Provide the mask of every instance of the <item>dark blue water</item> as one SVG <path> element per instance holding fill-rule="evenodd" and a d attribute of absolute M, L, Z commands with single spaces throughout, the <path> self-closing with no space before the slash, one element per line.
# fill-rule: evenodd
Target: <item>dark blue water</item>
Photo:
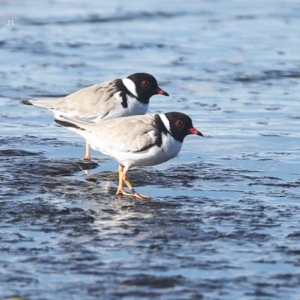
<path fill-rule="evenodd" d="M 33 3 L 29 1 L 0 1 L 0 242 L 0 298 L 57 299 L 298 299 L 300 292 L 300 229 L 300 173 L 299 169 L 300 81 L 300 1 L 176 1 L 171 3 L 153 0 L 149 2 L 126 1 L 93 3 L 56 0 Z M 170 97 L 152 97 L 149 112 L 181 111 L 191 116 L 195 125 L 206 137 L 188 136 L 178 158 L 158 166 L 131 170 L 130 177 L 138 191 L 152 197 L 149 202 L 115 197 L 118 177 L 116 161 L 93 151 L 93 164 L 83 164 L 84 141 L 78 136 L 53 124 L 51 113 L 42 109 L 19 105 L 21 99 L 66 95 L 88 85 L 116 78 L 123 78 L 134 72 L 149 72 L 157 78 L 160 86 L 170 93 Z"/>

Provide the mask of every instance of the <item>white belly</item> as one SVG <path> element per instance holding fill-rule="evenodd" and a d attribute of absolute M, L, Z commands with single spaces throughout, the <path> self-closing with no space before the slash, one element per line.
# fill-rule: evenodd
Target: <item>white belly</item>
<path fill-rule="evenodd" d="M 163 141 L 161 147 L 154 146 L 145 151 L 139 152 L 119 152 L 112 149 L 105 149 L 105 144 L 98 148 L 96 145 L 92 146 L 95 150 L 98 150 L 105 154 L 110 156 L 114 158 L 121 164 L 128 168 L 132 166 L 150 166 L 160 164 L 169 160 L 177 156 L 180 151 L 182 146 L 182 142 L 179 142 L 169 135 L 163 135 Z"/>
<path fill-rule="evenodd" d="M 136 98 L 129 96 L 127 96 L 127 106 L 125 109 L 122 105 L 122 98 L 120 95 L 121 92 L 114 96 L 115 97 L 118 103 L 115 108 L 114 108 L 102 119 L 100 120 L 102 121 L 114 118 L 130 116 L 135 115 L 143 115 L 147 112 L 148 108 L 148 106 L 150 105 L 139 102 Z"/>

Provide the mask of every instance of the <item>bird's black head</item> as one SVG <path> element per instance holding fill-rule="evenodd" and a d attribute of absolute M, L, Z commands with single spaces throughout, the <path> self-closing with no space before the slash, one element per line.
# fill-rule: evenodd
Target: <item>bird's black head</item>
<path fill-rule="evenodd" d="M 151 75 L 146 73 L 136 73 L 126 77 L 129 79 L 135 84 L 135 87 L 137 98 L 140 102 L 148 104 L 149 103 L 149 99 L 154 95 L 159 94 L 167 96 L 169 96 L 169 94 L 163 90 L 158 86 L 157 81 L 154 76 Z"/>
<path fill-rule="evenodd" d="M 187 135 L 192 134 L 203 136 L 203 134 L 194 127 L 193 126 L 191 118 L 187 115 L 179 112 L 167 112 L 169 113 L 165 113 L 165 115 L 169 121 L 170 127 L 170 131 L 173 137 L 177 140 L 181 142 L 183 142 L 184 139 Z"/>

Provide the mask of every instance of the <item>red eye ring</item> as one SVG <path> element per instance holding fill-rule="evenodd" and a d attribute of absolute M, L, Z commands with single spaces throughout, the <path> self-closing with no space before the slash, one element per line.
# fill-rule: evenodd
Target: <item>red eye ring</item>
<path fill-rule="evenodd" d="M 183 127 L 184 123 L 182 120 L 177 120 L 175 123 L 177 127 Z"/>
<path fill-rule="evenodd" d="M 149 86 L 149 81 L 147 80 L 143 80 L 141 83 L 141 85 L 147 87 L 145 86 Z"/>

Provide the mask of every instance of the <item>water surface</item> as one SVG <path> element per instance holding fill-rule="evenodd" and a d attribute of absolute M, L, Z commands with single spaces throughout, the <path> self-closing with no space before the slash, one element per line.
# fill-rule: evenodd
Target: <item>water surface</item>
<path fill-rule="evenodd" d="M 91 3 L 55 0 L 33 4 L 29 1 L 0 1 L 0 133 L 0 229 L 0 298 L 5 299 L 15 296 L 32 299 L 298 299 L 300 278 L 299 217 L 300 180 L 299 161 L 299 93 L 300 3 L 293 1 L 189 1 L 162 2 L 154 0 L 146 3 L 133 1 Z M 175 159 L 156 167 L 133 169 L 129 175 L 138 191 L 153 197 L 149 202 L 115 197 L 118 176 L 116 162 L 96 152 L 92 164 L 83 163 L 84 141 L 78 136 L 53 124 L 51 112 L 18 104 L 21 99 L 65 95 L 88 85 L 126 76 L 136 72 L 149 72 L 157 78 L 160 86 L 171 94 L 169 98 L 156 96 L 151 99 L 150 112 L 182 111 L 192 117 L 195 126 L 205 134 L 204 138 L 187 136 L 180 155 Z"/>

